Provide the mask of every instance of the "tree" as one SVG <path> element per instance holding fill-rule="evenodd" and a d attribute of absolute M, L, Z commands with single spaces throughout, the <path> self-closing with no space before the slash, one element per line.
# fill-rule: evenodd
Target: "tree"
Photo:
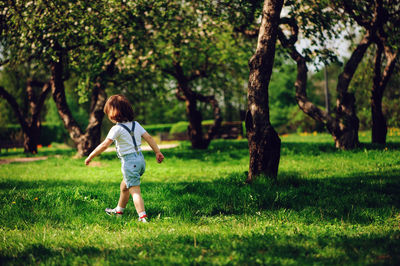
<path fill-rule="evenodd" d="M 242 58 L 243 53 L 239 52 L 234 42 L 240 43 L 241 39 L 235 40 L 232 36 L 232 27 L 226 21 L 220 20 L 214 14 L 216 3 L 207 1 L 144 1 L 140 1 L 134 5 L 130 4 L 126 12 L 132 12 L 133 8 L 138 9 L 138 4 L 146 33 L 140 41 L 133 44 L 134 50 L 140 52 L 138 65 L 162 79 L 159 83 L 170 84 L 175 90 L 176 99 L 185 103 L 186 115 L 189 122 L 188 132 L 193 148 L 200 149 L 207 148 L 210 142 L 220 126 L 222 120 L 220 104 L 218 97 L 223 88 L 233 84 L 242 77 L 242 69 L 237 66 L 243 66 L 243 61 L 239 62 L 238 57 Z M 207 132 L 203 133 L 202 122 L 204 115 L 201 105 L 211 107 L 214 122 Z M 228 81 L 227 77 L 231 77 L 234 82 Z M 129 52 L 125 57 L 131 57 Z"/>
<path fill-rule="evenodd" d="M 34 58 L 46 65 L 50 65 L 50 87 L 61 118 L 71 137 L 77 147 L 79 156 L 89 154 L 97 145 L 100 141 L 100 133 L 101 123 L 104 115 L 102 111 L 106 98 L 105 87 L 108 78 L 112 75 L 115 64 L 115 44 L 115 36 L 104 28 L 107 23 L 106 19 L 112 16 L 106 12 L 107 3 L 102 1 L 90 2 L 79 2 L 75 4 L 63 1 L 40 1 L 24 3 L 24 2 L 7 1 L 4 5 L 2 21 L 2 34 L 1 38 L 2 44 L 5 48 L 8 64 L 17 64 Z M 83 86 L 77 90 L 85 100 L 91 92 L 91 103 L 89 124 L 83 132 L 73 117 L 66 102 L 64 83 L 72 75 L 77 75 L 82 81 Z"/>
<path fill-rule="evenodd" d="M 347 90 L 354 74 L 367 49 L 371 44 L 376 35 L 377 28 L 382 18 L 382 14 L 376 11 L 381 7 L 378 2 L 374 10 L 368 9 L 370 18 L 370 23 L 364 28 L 365 33 L 349 59 L 344 66 L 343 72 L 339 75 L 336 89 L 337 93 L 337 104 L 335 114 L 330 114 L 318 107 L 308 99 L 306 91 L 307 87 L 307 74 L 306 57 L 301 54 L 297 49 L 295 45 L 298 39 L 299 29 L 298 23 L 294 17 L 294 13 L 292 13 L 290 18 L 283 18 L 280 25 L 289 25 L 291 33 L 289 39 L 284 33 L 284 28 L 280 28 L 278 32 L 279 39 L 281 43 L 289 52 L 292 59 L 296 61 L 298 74 L 295 85 L 296 91 L 296 99 L 300 108 L 308 115 L 314 119 L 325 124 L 328 130 L 332 135 L 334 139 L 336 147 L 343 149 L 353 149 L 359 145 L 358 136 L 359 121 L 356 115 L 355 108 L 355 96 Z M 342 10 L 346 10 L 350 17 L 352 16 L 347 7 L 348 0 L 333 7 L 327 5 L 318 7 L 321 12 L 312 18 L 321 20 L 312 21 L 319 29 L 320 33 L 327 32 L 328 36 L 333 29 L 336 22 L 343 17 L 337 17 Z M 305 35 L 309 34 L 304 24 L 301 28 L 305 31 Z M 306 4 L 317 6 L 312 0 Z M 314 27 L 313 31 L 317 31 Z M 325 41 L 325 38 L 320 39 Z"/>
<path fill-rule="evenodd" d="M 375 11 L 380 13 L 381 20 L 378 26 L 377 35 L 374 41 L 377 47 L 374 60 L 374 67 L 373 84 L 371 90 L 371 104 L 372 126 L 372 143 L 386 144 L 387 126 L 387 122 L 382 109 L 382 99 L 387 85 L 395 68 L 396 62 L 399 56 L 400 52 L 399 38 L 400 30 L 398 26 L 400 23 L 400 1 L 377 1 L 379 8 Z M 361 27 L 368 27 L 369 22 L 364 18 L 365 16 L 355 14 L 354 9 L 362 12 L 363 8 L 354 6 L 346 6 Z M 386 61 L 386 66 L 383 67 L 383 55 L 385 55 Z M 373 3 L 369 3 L 370 7 Z"/>
<path fill-rule="evenodd" d="M 26 91 L 27 101 L 29 108 L 28 112 L 24 112 L 23 108 L 21 108 L 16 99 L 12 94 L 7 91 L 4 87 L 0 86 L 0 96 L 4 98 L 8 102 L 15 114 L 17 118 L 23 132 L 24 138 L 24 152 L 27 153 L 37 154 L 37 146 L 39 142 L 41 123 L 40 115 L 46 98 L 50 90 L 50 86 L 49 82 L 42 82 L 31 77 L 26 81 Z"/>
<path fill-rule="evenodd" d="M 220 126 L 222 121 L 221 112 L 218 102 L 214 95 L 205 95 L 196 89 L 196 81 L 205 78 L 216 69 L 216 62 L 212 59 L 219 52 L 215 48 L 215 42 L 218 42 L 218 36 L 212 32 L 218 30 L 206 14 L 201 3 L 186 1 L 181 3 L 177 2 L 164 1 L 157 3 L 153 3 L 154 7 L 154 15 L 146 17 L 146 23 L 150 33 L 146 36 L 151 36 L 154 44 L 151 49 L 153 61 L 158 69 L 174 78 L 176 85 L 176 96 L 179 101 L 185 102 L 186 110 L 186 114 L 189 121 L 188 133 L 193 148 L 198 149 L 202 149 L 207 148 L 210 142 Z M 212 106 L 214 115 L 214 124 L 204 136 L 202 126 L 203 115 L 199 109 L 198 102 L 202 102 L 207 103 Z"/>
<path fill-rule="evenodd" d="M 21 46 L 17 32 L 15 32 L 14 24 L 11 18 L 12 17 L 10 7 L 5 1 L 1 1 L 0 4 L 0 33 L 1 61 L 0 65 L 3 73 L 13 73 L 19 76 L 15 78 L 22 84 L 21 79 L 26 79 L 24 84 L 25 88 L 21 94 L 25 100 L 27 106 L 22 106 L 18 104 L 18 100 L 14 95 L 13 89 L 19 92 L 21 88 L 18 83 L 5 88 L 0 85 L 0 96 L 4 98 L 11 107 L 23 132 L 24 138 L 24 152 L 29 153 L 36 154 L 40 135 L 41 121 L 41 114 L 44 103 L 47 96 L 50 91 L 50 85 L 46 77 L 36 69 L 41 70 L 46 67 L 41 66 L 33 57 L 25 57 L 25 64 L 22 62 L 12 62 L 11 58 L 19 52 L 17 46 Z M 22 69 L 27 69 L 27 71 L 18 71 Z M 20 72 L 28 72 L 23 74 Z"/>
<path fill-rule="evenodd" d="M 249 170 L 247 182 L 251 182 L 258 176 L 262 174 L 268 176 L 273 177 L 277 176 L 280 157 L 280 149 L 281 143 L 280 139 L 270 123 L 269 115 L 268 94 L 268 88 L 273 66 L 277 32 L 279 24 L 281 10 L 283 5 L 283 0 L 265 0 L 263 7 L 262 19 L 258 37 L 257 49 L 255 53 L 249 61 L 250 72 L 248 90 L 248 105 L 246 115 L 246 130 L 248 135 L 250 158 Z"/>

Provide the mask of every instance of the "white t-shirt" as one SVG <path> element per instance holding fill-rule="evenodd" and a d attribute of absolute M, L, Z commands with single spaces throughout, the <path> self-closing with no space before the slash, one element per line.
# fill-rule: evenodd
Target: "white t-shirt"
<path fill-rule="evenodd" d="M 117 153 L 121 156 L 135 152 L 135 150 L 132 138 L 128 131 L 120 125 L 114 125 L 110 130 L 107 136 L 108 139 L 115 141 L 116 149 Z M 134 135 L 136 142 L 139 151 L 141 151 L 141 137 L 146 131 L 139 123 L 135 121 Z M 132 122 L 125 122 L 120 124 L 127 126 L 131 131 L 132 127 Z"/>

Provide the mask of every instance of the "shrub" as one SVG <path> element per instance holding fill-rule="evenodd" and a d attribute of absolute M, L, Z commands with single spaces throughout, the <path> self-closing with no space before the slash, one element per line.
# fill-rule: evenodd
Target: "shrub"
<path fill-rule="evenodd" d="M 69 139 L 69 135 L 67 131 L 64 126 L 57 124 L 53 124 L 43 123 L 41 129 L 41 133 L 39 141 L 39 143 L 45 146 L 49 145 L 53 142 L 60 143 L 65 143 Z"/>
<path fill-rule="evenodd" d="M 168 132 L 170 132 L 171 129 L 174 124 L 152 124 L 150 125 L 145 125 L 144 127 L 149 134 L 151 135 L 155 135 L 159 133 Z"/>
<path fill-rule="evenodd" d="M 182 133 L 186 132 L 189 125 L 189 122 L 183 121 L 179 122 L 178 122 L 174 124 L 173 125 L 170 130 L 169 133 L 171 134 L 178 133 Z"/>
<path fill-rule="evenodd" d="M 67 131 L 62 125 L 56 124 L 43 123 L 41 127 L 41 134 L 39 140 L 39 144 L 46 146 L 53 142 L 62 143 L 66 142 L 69 137 Z M 0 128 L 0 136 L 2 140 L 18 141 L 22 139 L 23 137 L 21 126 L 17 124 L 11 124 Z"/>
<path fill-rule="evenodd" d="M 2 140 L 6 140 L 15 141 L 21 138 L 22 138 L 22 133 L 20 125 L 12 124 L 10 124 L 3 127 L 0 127 L 0 137 Z"/>

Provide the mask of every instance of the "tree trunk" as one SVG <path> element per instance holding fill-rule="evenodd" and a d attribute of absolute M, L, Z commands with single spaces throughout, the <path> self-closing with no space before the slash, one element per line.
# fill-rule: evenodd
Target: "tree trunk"
<path fill-rule="evenodd" d="M 26 153 L 37 154 L 38 150 L 37 149 L 38 143 L 39 145 L 40 131 L 40 125 L 39 123 L 35 125 L 28 126 L 26 131 L 24 131 L 24 153 Z"/>
<path fill-rule="evenodd" d="M 205 96 L 194 92 L 190 90 L 190 93 L 185 96 L 186 111 L 189 122 L 188 132 L 189 138 L 194 149 L 207 149 L 211 141 L 220 128 L 222 120 L 220 113 L 220 109 L 216 100 L 214 96 Z M 212 105 L 214 112 L 214 123 L 207 132 L 206 134 L 203 134 L 202 125 L 202 117 L 201 113 L 197 108 L 197 101 L 206 102 Z"/>
<path fill-rule="evenodd" d="M 372 126 L 372 143 L 385 144 L 386 142 L 387 127 L 385 118 L 382 111 L 382 106 L 383 90 L 380 84 L 382 78 L 381 75 L 382 55 L 384 51 L 383 45 L 380 43 L 378 43 L 374 61 L 374 70 L 373 83 L 371 97 L 371 104 Z"/>
<path fill-rule="evenodd" d="M 338 78 L 338 84 L 336 89 L 338 93 L 337 106 L 335 117 L 331 116 L 327 111 L 322 110 L 314 104 L 308 99 L 306 91 L 307 87 L 307 74 L 308 70 L 306 64 L 306 59 L 297 50 L 295 46 L 298 37 L 298 27 L 294 19 L 285 18 L 281 20 L 281 24 L 288 24 L 291 28 L 291 34 L 290 39 L 286 37 L 281 29 L 278 30 L 279 40 L 284 47 L 289 49 L 290 56 L 297 62 L 297 78 L 295 84 L 297 102 L 301 110 L 315 120 L 324 123 L 334 139 L 336 147 L 342 149 L 351 149 L 356 148 L 359 144 L 358 136 L 359 122 L 355 110 L 355 98 L 353 94 L 348 92 L 348 87 L 353 76 L 367 49 L 371 43 L 370 35 L 367 33 L 353 52 L 349 60 L 346 64 L 343 71 Z"/>
<path fill-rule="evenodd" d="M 46 98 L 50 90 L 50 84 L 36 81 L 29 80 L 26 87 L 27 95 L 31 117 L 23 117 L 22 112 L 15 99 L 12 95 L 7 92 L 4 88 L 0 87 L 0 95 L 8 101 L 17 117 L 22 129 L 24 137 L 24 153 L 37 154 L 37 147 L 39 143 L 41 123 L 40 120 L 40 114 Z M 36 96 L 33 89 L 34 85 L 35 86 L 41 86 L 42 90 L 38 98 Z"/>
<path fill-rule="evenodd" d="M 257 176 L 264 175 L 273 178 L 277 177 L 280 155 L 280 151 L 281 143 L 280 139 L 270 123 L 268 99 L 268 88 L 272 71 L 275 53 L 277 29 L 279 24 L 280 14 L 283 4 L 283 0 L 265 0 L 263 7 L 263 13 L 262 20 L 259 32 L 257 48 L 255 53 L 249 62 L 250 72 L 248 90 L 248 105 L 245 120 L 249 146 L 250 160 L 248 176 L 246 182 L 252 182 Z"/>
<path fill-rule="evenodd" d="M 386 39 L 381 36 L 381 38 L 376 40 L 377 45 L 377 49 L 374 62 L 374 69 L 373 84 L 371 92 L 371 104 L 372 126 L 372 143 L 382 144 L 386 144 L 387 128 L 387 124 L 386 119 L 383 113 L 382 106 L 382 102 L 384 91 L 391 76 L 394 69 L 399 52 L 399 50 L 393 53 L 387 45 L 385 48 Z M 387 64 L 382 74 L 381 72 L 382 62 L 382 56 L 384 52 L 387 60 Z"/>
<path fill-rule="evenodd" d="M 386 119 L 382 111 L 382 97 L 378 96 L 374 92 L 371 97 L 371 102 L 372 124 L 372 143 L 383 144 L 387 143 L 386 142 L 387 130 L 387 124 Z"/>
<path fill-rule="evenodd" d="M 354 94 L 348 92 L 348 88 L 354 74 L 365 53 L 371 42 L 371 37 L 369 33 L 366 33 L 364 37 L 356 47 L 347 63 L 345 65 L 343 72 L 339 75 L 337 87 L 338 96 L 337 105 L 335 126 L 339 128 L 335 128 L 332 133 L 337 148 L 348 150 L 353 149 L 359 146 L 358 132 L 359 128 L 359 120 L 356 115 L 355 100 Z"/>
<path fill-rule="evenodd" d="M 83 133 L 75 119 L 73 117 L 66 100 L 64 83 L 63 78 L 63 64 L 62 59 L 63 57 L 60 50 L 58 56 L 59 60 L 51 62 L 51 87 L 52 91 L 53 99 L 56 104 L 57 109 L 65 127 L 69 133 L 70 137 L 77 146 L 78 146 L 81 137 Z"/>
<path fill-rule="evenodd" d="M 92 93 L 89 123 L 84 133 L 83 131 L 82 131 L 72 115 L 66 101 L 64 84 L 62 79 L 63 69 L 62 55 L 60 50 L 58 58 L 60 58 L 58 62 L 52 62 L 51 69 L 52 74 L 51 83 L 53 98 L 56 104 L 60 116 L 63 122 L 65 127 L 68 131 L 71 138 L 76 146 L 78 156 L 87 156 L 93 151 L 100 142 L 102 121 L 104 116 L 103 109 L 107 96 L 105 92 L 104 83 L 106 78 L 113 73 L 115 59 L 107 66 L 104 72 L 100 73 L 97 79 Z"/>
<path fill-rule="evenodd" d="M 104 116 L 104 113 L 103 109 L 107 99 L 107 95 L 105 91 L 104 85 L 103 85 L 105 81 L 99 76 L 93 90 L 91 98 L 91 105 L 90 112 L 89 123 L 85 131 L 85 134 L 81 137 L 81 141 L 79 143 L 78 153 L 85 156 L 90 154 L 93 150 L 96 147 L 100 144 L 101 136 L 101 127 Z"/>
<path fill-rule="evenodd" d="M 179 62 L 174 62 L 175 72 L 171 73 L 176 79 L 178 84 L 176 92 L 176 96 L 180 101 L 184 101 L 186 106 L 186 112 L 189 122 L 188 133 L 193 149 L 207 149 L 212 139 L 216 133 L 219 129 L 222 121 L 221 112 L 217 101 L 214 96 L 205 96 L 192 90 L 189 85 L 189 80 L 193 80 L 195 75 L 191 77 L 186 77 L 181 66 Z M 197 101 L 205 102 L 211 104 L 213 109 L 214 119 L 214 123 L 211 127 L 206 134 L 203 134 L 202 127 L 202 115 L 197 106 Z"/>
<path fill-rule="evenodd" d="M 341 98 L 338 102 L 339 102 L 336 114 L 336 121 L 331 121 L 331 125 L 327 128 L 334 128 L 330 131 L 334 139 L 335 143 L 335 147 L 340 149 L 347 150 L 353 149 L 359 146 L 358 132 L 359 126 L 359 120 L 356 115 L 355 108 L 355 98 L 353 94 L 347 92 Z"/>
<path fill-rule="evenodd" d="M 195 99 L 188 99 L 185 101 L 186 107 L 186 112 L 189 122 L 188 133 L 191 144 L 193 149 L 205 149 L 208 147 L 208 143 L 206 141 L 203 137 L 202 126 L 202 117 L 201 113 L 197 108 L 197 104 Z"/>

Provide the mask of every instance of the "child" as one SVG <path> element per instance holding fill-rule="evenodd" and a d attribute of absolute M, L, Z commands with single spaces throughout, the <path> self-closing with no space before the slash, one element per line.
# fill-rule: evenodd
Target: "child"
<path fill-rule="evenodd" d="M 144 206 L 144 202 L 141 195 L 140 186 L 140 178 L 145 170 L 145 163 L 144 158 L 141 152 L 141 136 L 148 143 L 155 153 L 157 162 L 160 163 L 163 161 L 164 157 L 154 140 L 138 122 L 133 121 L 133 109 L 127 98 L 121 95 L 113 95 L 107 101 L 105 105 L 104 110 L 111 122 L 116 123 L 110 130 L 105 140 L 99 145 L 95 149 L 84 162 L 87 166 L 93 158 L 101 153 L 108 148 L 111 143 L 115 141 L 117 154 L 121 161 L 121 168 L 123 176 L 120 186 L 120 197 L 117 207 L 113 209 L 106 208 L 105 212 L 110 215 L 122 215 L 129 200 L 129 196 L 131 193 L 140 222 L 147 222 L 147 217 Z"/>

